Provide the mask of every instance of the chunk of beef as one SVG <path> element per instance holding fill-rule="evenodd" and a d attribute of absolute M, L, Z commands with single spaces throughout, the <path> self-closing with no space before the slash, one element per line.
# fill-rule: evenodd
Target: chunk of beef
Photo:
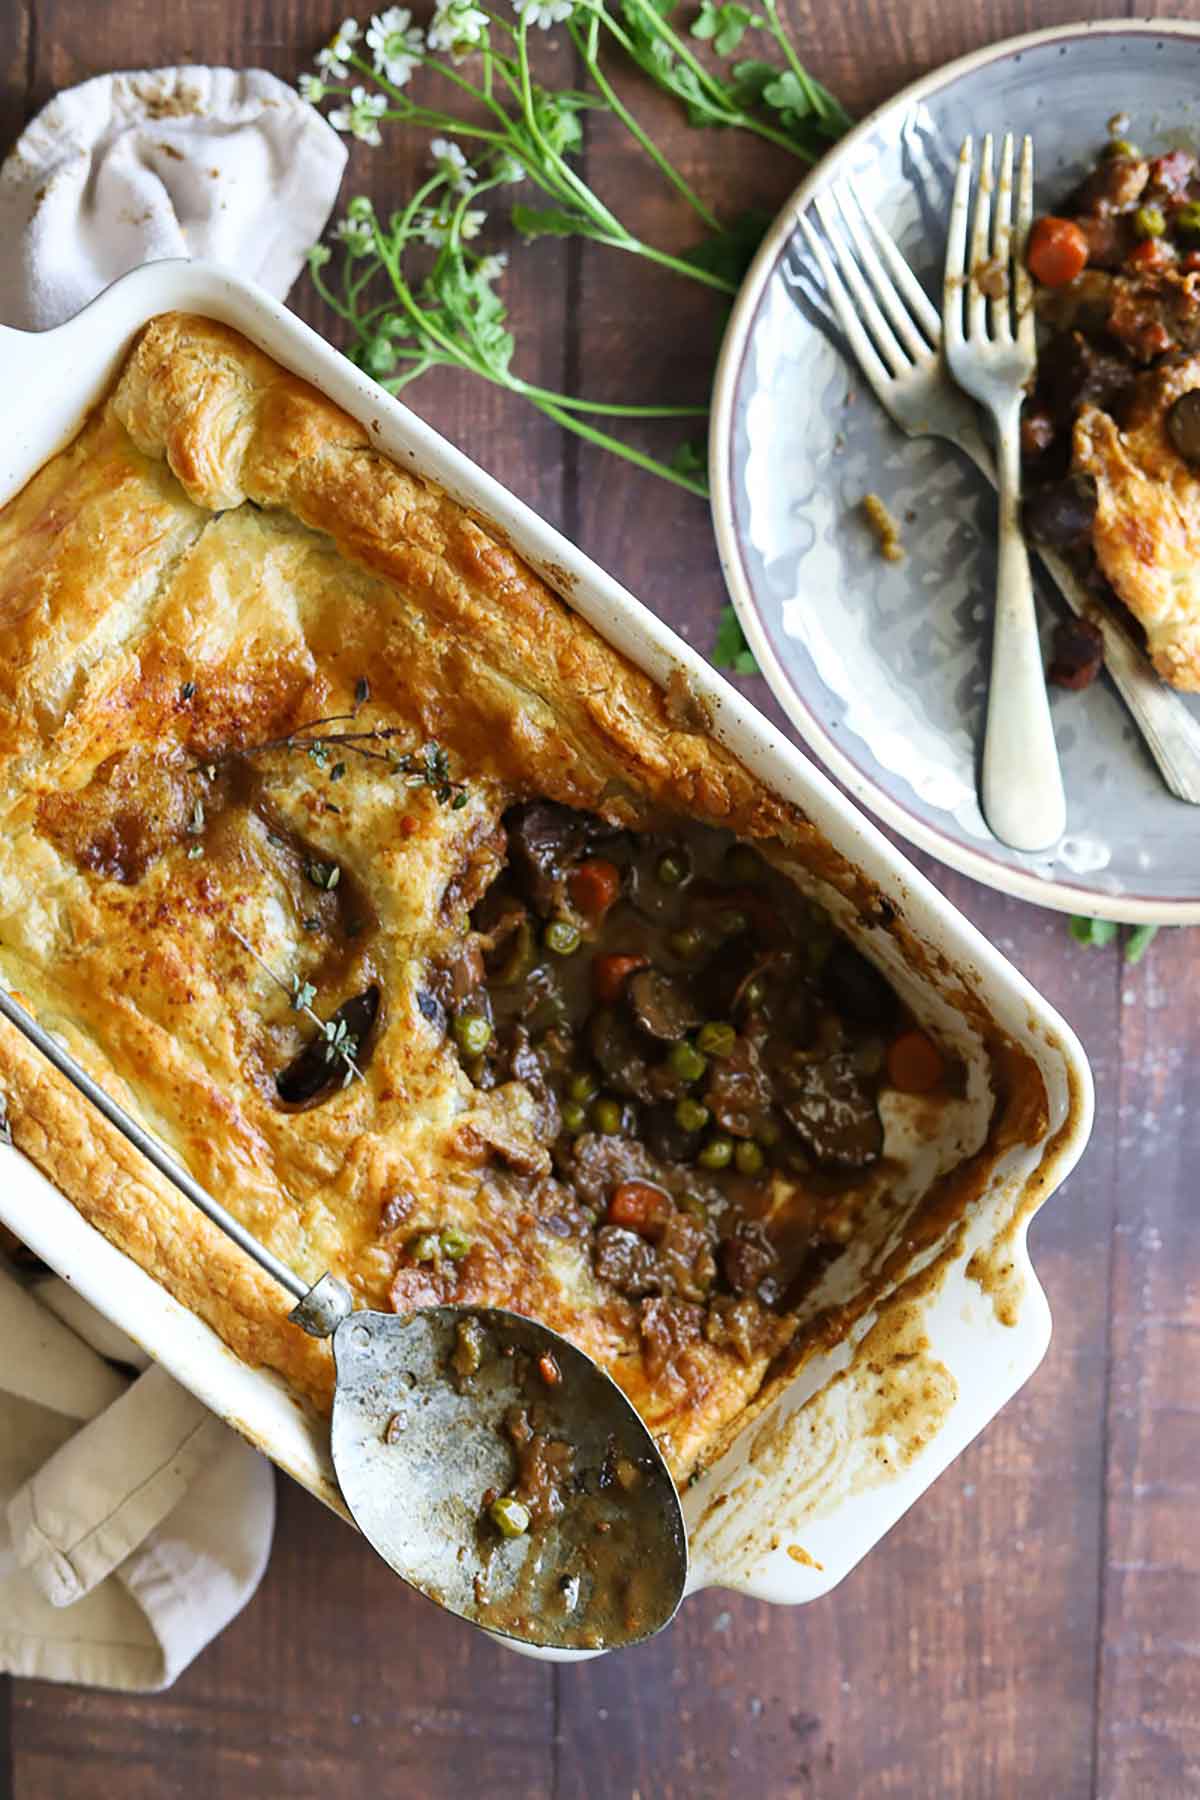
<path fill-rule="evenodd" d="M 607 829 L 597 816 L 544 800 L 534 800 L 512 809 L 505 817 L 511 867 L 520 888 L 541 916 L 548 917 L 563 907 L 567 872 L 596 837 Z"/>
<path fill-rule="evenodd" d="M 651 1379 L 658 1379 L 677 1359 L 681 1353 L 701 1338 L 704 1324 L 704 1310 L 698 1305 L 671 1298 L 656 1298 L 643 1301 L 640 1312 L 640 1330 L 646 1367 Z"/>
<path fill-rule="evenodd" d="M 884 1143 L 874 1084 L 861 1074 L 851 1053 L 838 1053 L 819 1062 L 792 1065 L 785 1074 L 782 1109 L 806 1149 L 820 1166 L 834 1169 L 863 1170 L 879 1159 Z"/>
<path fill-rule="evenodd" d="M 659 1292 L 662 1282 L 655 1248 L 637 1233 L 620 1226 L 604 1226 L 597 1232 L 594 1249 L 593 1264 L 596 1275 L 609 1283 L 627 1297 L 636 1298 Z"/>
<path fill-rule="evenodd" d="M 751 1138 L 759 1132 L 769 1116 L 773 1095 L 768 1075 L 762 1065 L 756 1045 L 749 1036 L 743 1035 L 737 1038 L 729 1055 L 715 1060 L 710 1067 L 705 1100 L 717 1121 L 725 1131 L 736 1137 Z"/>
<path fill-rule="evenodd" d="M 735 1293 L 741 1295 L 757 1293 L 761 1284 L 777 1267 L 778 1255 L 763 1225 L 759 1221 L 745 1220 L 739 1223 L 732 1234 L 722 1240 L 719 1249 L 721 1269 L 725 1279 Z"/>

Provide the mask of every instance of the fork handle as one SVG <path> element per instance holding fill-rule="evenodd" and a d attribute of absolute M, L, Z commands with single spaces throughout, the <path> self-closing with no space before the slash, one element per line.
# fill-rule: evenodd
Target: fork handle
<path fill-rule="evenodd" d="M 988 705 L 982 768 L 981 797 L 985 817 L 994 834 L 1011 847 L 1028 852 L 1043 850 L 1057 842 L 1066 827 L 1066 805 L 1041 655 L 1029 560 L 1020 523 L 1019 397 L 996 415 L 999 506 L 999 556 Z"/>

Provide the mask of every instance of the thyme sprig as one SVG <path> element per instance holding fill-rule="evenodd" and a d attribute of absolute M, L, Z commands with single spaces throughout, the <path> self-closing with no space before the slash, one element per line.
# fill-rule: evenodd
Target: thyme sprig
<path fill-rule="evenodd" d="M 384 765 L 391 773 L 403 777 L 406 787 L 429 786 L 438 802 L 458 811 L 469 802 L 468 784 L 451 776 L 447 751 L 435 740 L 428 741 L 417 750 L 399 753 L 386 747 L 392 741 L 409 735 L 407 727 L 373 727 L 357 731 L 325 732 L 324 726 L 357 720 L 358 708 L 353 711 L 335 714 L 302 723 L 286 735 L 219 753 L 223 756 L 252 757 L 280 751 L 304 751 L 318 768 L 327 773 L 331 781 L 341 780 L 347 771 L 344 759 L 329 764 L 329 747 L 335 746 L 363 760 Z M 200 766 L 211 775 L 216 763 L 209 761 Z"/>
<path fill-rule="evenodd" d="M 354 1078 L 365 1079 L 355 1060 L 358 1048 L 358 1037 L 349 1031 L 344 1020 L 323 1020 L 310 1005 L 316 990 L 311 984 L 294 975 L 289 982 L 277 973 L 240 931 L 230 925 L 230 933 L 288 998 L 293 1010 L 305 1014 L 317 1027 L 325 1041 L 325 1058 L 329 1063 L 340 1057 L 347 1070 L 342 1084 L 347 1087 Z"/>

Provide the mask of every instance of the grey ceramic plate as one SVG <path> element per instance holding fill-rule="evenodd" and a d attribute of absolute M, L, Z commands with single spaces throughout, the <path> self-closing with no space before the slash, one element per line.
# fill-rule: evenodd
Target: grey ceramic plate
<path fill-rule="evenodd" d="M 1044 905 L 1110 917 L 1177 923 L 1200 921 L 1200 810 L 1170 796 L 1107 679 L 1080 693 L 1054 692 L 1053 708 L 1068 797 L 1068 832 L 1050 853 L 1013 852 L 990 836 L 976 797 L 995 562 L 995 496 L 965 459 L 944 443 L 908 440 L 888 421 L 822 313 L 795 221 L 823 185 L 850 175 L 898 242 L 936 300 L 957 147 L 967 131 L 1030 132 L 1035 140 L 1038 208 L 1052 208 L 1090 164 L 1116 111 L 1130 114 L 1130 135 L 1147 149 L 1200 140 L 1200 24 L 1115 22 L 1037 33 L 972 55 L 913 86 L 858 127 L 796 192 L 770 232 L 735 306 L 718 373 L 711 442 L 715 521 L 726 577 L 748 640 L 799 733 L 859 800 L 916 844 L 981 881 Z M 878 492 L 905 526 L 906 560 L 884 563 L 856 511 L 868 491 Z M 1047 642 L 1057 613 L 1043 580 L 1042 620 Z"/>

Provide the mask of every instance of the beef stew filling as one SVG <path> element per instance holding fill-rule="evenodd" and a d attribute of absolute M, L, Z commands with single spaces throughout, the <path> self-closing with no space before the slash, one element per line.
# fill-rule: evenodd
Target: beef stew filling
<path fill-rule="evenodd" d="M 640 1307 L 643 1347 L 651 1373 L 701 1335 L 750 1359 L 768 1343 L 798 1273 L 837 1250 L 813 1228 L 821 1207 L 869 1175 L 884 1151 L 878 1098 L 882 1084 L 904 1085 L 904 1056 L 893 1070 L 892 1045 L 923 1044 L 921 1092 L 948 1082 L 951 1065 L 906 1015 L 885 979 L 837 933 L 826 914 L 754 850 L 718 830 L 690 824 L 644 835 L 616 829 L 598 817 L 538 799 L 507 813 L 508 865 L 475 907 L 464 949 L 439 982 L 451 1031 L 468 1075 L 481 1089 L 520 1079 L 532 1095 L 558 1183 L 589 1230 L 595 1275 Z"/>
<path fill-rule="evenodd" d="M 1200 163 L 1191 151 L 1180 147 L 1151 158 L 1124 138 L 1113 136 L 1091 170 L 1055 213 L 1035 220 L 1027 253 L 1039 326 L 1039 359 L 1035 383 L 1024 403 L 1021 427 L 1025 528 L 1031 541 L 1064 554 L 1099 598 L 1118 599 L 1091 551 L 1097 492 L 1091 476 L 1076 467 L 1073 432 L 1083 408 L 1098 408 L 1125 429 L 1134 410 L 1152 404 L 1155 375 L 1165 365 L 1182 365 L 1200 350 Z M 1048 679 L 1060 686 L 1087 686 L 1102 666 L 1098 638 L 1072 631 L 1057 641 Z M 1168 440 L 1187 463 L 1200 467 L 1200 393 L 1187 389 L 1163 418 Z"/>

